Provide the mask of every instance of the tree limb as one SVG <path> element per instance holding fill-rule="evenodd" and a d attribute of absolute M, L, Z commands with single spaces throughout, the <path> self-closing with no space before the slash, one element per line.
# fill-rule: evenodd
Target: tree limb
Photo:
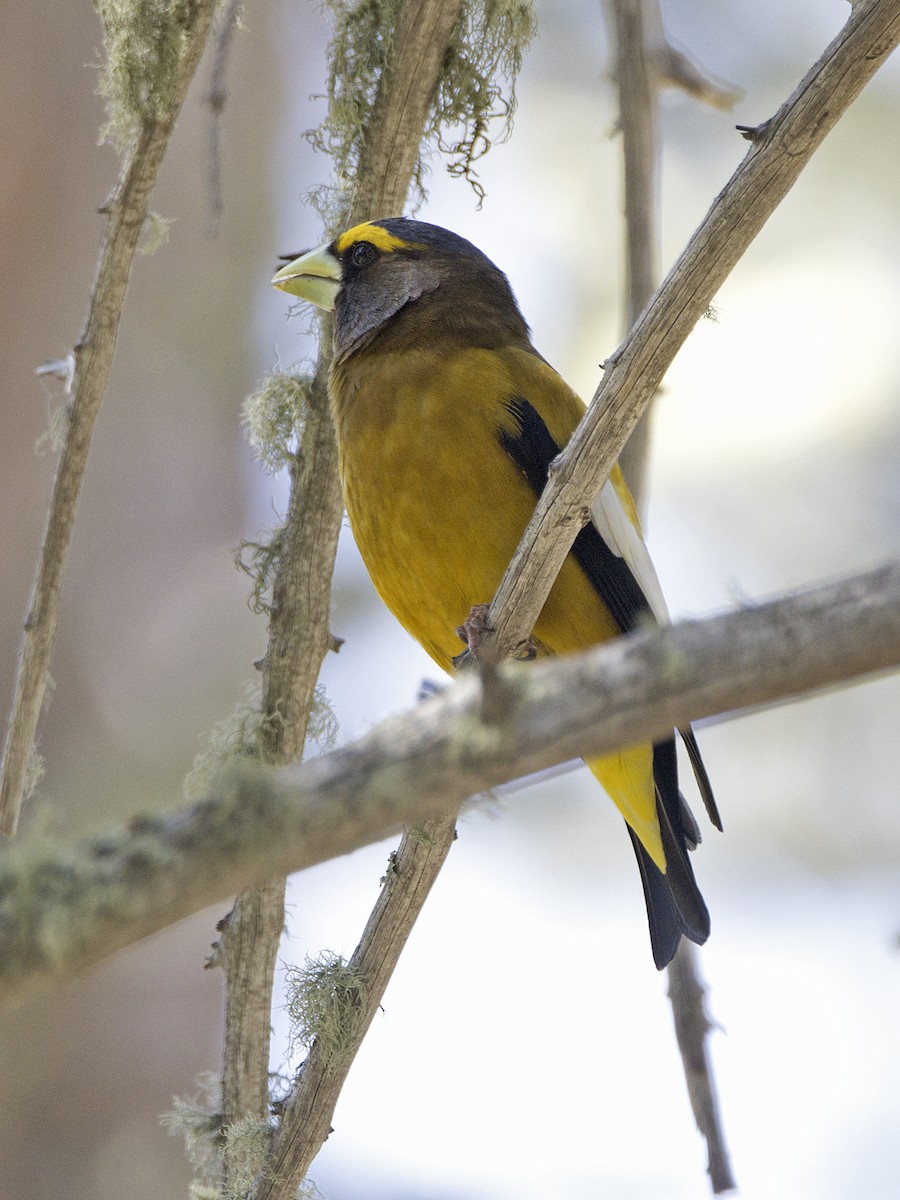
<path fill-rule="evenodd" d="M 291 763 L 301 756 L 321 663 L 332 642 L 328 621 L 332 574 L 343 508 L 337 466 L 337 447 L 327 396 L 327 381 L 331 359 L 331 323 L 323 320 L 318 360 L 300 448 L 291 466 L 291 493 L 273 592 L 268 648 L 263 663 L 263 698 L 262 755 L 268 763 Z M 336 220 L 340 228 L 373 216 L 403 212 L 428 113 L 462 0 L 408 0 L 399 14 L 388 61 L 366 128 L 351 204 Z M 227 977 L 226 1038 L 223 1079 L 224 1123 L 229 1126 L 248 1114 L 261 1121 L 268 1117 L 268 1051 L 273 971 L 284 918 L 284 880 L 275 880 L 240 896 L 224 923 L 218 955 Z M 303 1104 L 288 1104 L 281 1127 L 290 1139 L 292 1116 Z M 442 862 L 429 855 L 428 866 L 436 874 Z M 335 1083 L 335 1098 L 344 1079 Z M 226 1150 L 226 1181 L 230 1166 Z"/>
<path fill-rule="evenodd" d="M 659 205 L 658 86 L 645 18 L 649 0 L 610 0 L 607 7 L 613 17 L 608 23 L 615 40 L 615 77 L 618 95 L 618 125 L 621 133 L 624 171 L 624 203 L 626 240 L 626 330 L 631 328 L 649 301 L 658 284 L 659 262 L 658 216 Z M 632 431 L 619 458 L 619 463 L 642 517 L 645 511 L 650 432 L 650 404 Z M 659 17 L 659 34 L 663 30 Z"/>
<path fill-rule="evenodd" d="M 84 329 L 74 348 L 74 375 L 67 417 L 65 440 L 58 465 L 21 649 L 12 710 L 4 748 L 0 784 L 0 834 L 11 837 L 16 830 L 46 688 L 58 623 L 62 580 L 94 426 L 103 399 L 115 351 L 119 322 L 132 265 L 148 209 L 149 199 L 180 109 L 204 47 L 217 0 L 196 0 L 182 7 L 181 48 L 165 114 L 155 110 L 141 119 L 135 139 L 126 154 L 115 191 L 102 209 L 108 219 Z"/>
<path fill-rule="evenodd" d="M 528 664 L 505 663 L 481 673 L 467 672 L 441 695 L 383 723 L 360 741 L 293 769 L 232 768 L 210 798 L 161 817 L 144 817 L 66 849 L 24 843 L 0 855 L 0 1004 L 13 1002 L 74 976 L 113 952 L 275 872 L 287 874 L 387 837 L 405 825 L 453 815 L 465 797 L 576 756 L 600 757 L 634 742 L 655 740 L 686 721 L 797 696 L 900 666 L 900 562 L 874 571 L 718 616 L 621 638 L 575 657 Z"/>
<path fill-rule="evenodd" d="M 678 350 L 742 254 L 763 227 L 824 138 L 900 40 L 900 3 L 896 0 L 858 0 L 845 26 L 773 118 L 752 132 L 753 145 L 620 348 L 607 362 L 605 376 L 583 421 L 552 468 L 548 483 L 490 608 L 488 621 L 494 632 L 484 636 L 483 648 L 502 658 L 523 648 L 575 537 L 589 516 L 589 507 Z"/>
<path fill-rule="evenodd" d="M 253 1193 L 253 1200 L 280 1200 L 294 1197 L 312 1162 L 330 1132 L 334 1110 L 353 1061 L 376 1013 L 413 927 L 455 839 L 455 814 L 425 821 L 422 825 L 405 832 L 397 852 L 391 854 L 381 892 L 349 965 L 350 973 L 365 981 L 365 990 L 359 997 L 352 1030 L 348 1030 L 340 1051 L 316 1038 L 286 1106 L 266 1164 Z"/>
<path fill-rule="evenodd" d="M 737 1188 L 724 1136 L 714 1079 L 709 1059 L 707 1040 L 708 1033 L 714 1026 L 707 1015 L 705 1003 L 706 990 L 700 975 L 698 950 L 689 940 L 683 939 L 668 970 L 668 993 L 691 1106 L 697 1126 L 707 1145 L 707 1170 L 712 1190 L 717 1195 Z"/>

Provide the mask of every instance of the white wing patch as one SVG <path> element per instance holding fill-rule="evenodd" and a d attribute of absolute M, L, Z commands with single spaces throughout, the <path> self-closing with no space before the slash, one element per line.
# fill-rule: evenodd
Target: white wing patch
<path fill-rule="evenodd" d="M 609 548 L 626 562 L 645 596 L 655 617 L 660 624 L 668 624 L 670 620 L 660 583 L 648 551 L 639 530 L 632 521 L 613 483 L 608 480 L 592 506 L 593 523 Z"/>

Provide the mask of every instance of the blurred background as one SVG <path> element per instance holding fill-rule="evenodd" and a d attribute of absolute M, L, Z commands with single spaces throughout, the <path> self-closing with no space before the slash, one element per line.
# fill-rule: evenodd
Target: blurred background
<path fill-rule="evenodd" d="M 66 837 L 178 799 L 201 734 L 231 710 L 265 645 L 265 624 L 247 609 L 248 580 L 233 568 L 234 548 L 280 519 L 287 485 L 262 473 L 242 438 L 241 401 L 268 370 L 293 366 L 313 349 L 268 282 L 276 255 L 316 243 L 322 230 L 302 194 L 330 173 L 301 136 L 322 119 L 327 25 L 317 5 L 248 4 L 234 48 L 222 134 L 225 214 L 218 240 L 208 240 L 206 62 L 187 103 L 152 203 L 172 224 L 169 245 L 137 262 L 121 326 L 118 355 L 95 438 L 65 582 L 53 700 L 41 727 L 47 773 L 26 821 L 47 820 Z M 350 1078 L 313 1177 L 325 1196 L 376 1200 L 705 1197 L 704 1148 L 692 1125 L 662 977 L 653 970 L 637 873 L 623 825 L 585 770 L 574 770 L 470 813 Z M 701 322 L 670 372 L 655 414 L 648 535 L 673 614 L 701 615 L 874 565 L 896 554 L 900 525 L 900 143 L 900 63 L 892 60 L 842 121 L 716 299 L 717 320 Z M 726 823 L 725 837 L 710 830 L 695 863 L 715 927 L 701 958 L 717 1023 L 712 1049 L 734 1165 L 744 1195 L 803 1200 L 900 1195 L 898 708 L 896 677 L 702 728 L 699 736 Z M 223 979 L 202 966 L 223 906 L 182 923 L 3 1020 L 0 1030 L 0 1200 L 153 1200 L 186 1195 L 189 1167 L 157 1117 L 220 1061 Z M 80 331 L 117 160 L 96 141 L 104 110 L 94 93 L 100 29 L 89 5 L 5 4 L 0 63 L 2 317 L 0 695 L 4 716 L 54 468 L 53 452 L 34 453 L 63 392 L 33 369 L 67 353 Z M 468 235 L 508 273 L 541 351 L 587 399 L 622 332 L 621 171 L 605 29 L 596 3 L 542 1 L 538 35 L 521 74 L 515 135 L 480 163 L 485 206 L 435 159 L 421 216 Z M 731 115 L 671 93 L 663 103 L 663 267 L 670 265 L 747 148 L 732 127 L 769 118 L 848 16 L 844 0 L 800 0 L 789 6 L 663 0 L 669 36 L 746 93 Z M 378 604 L 347 534 L 340 549 L 332 625 L 347 643 L 323 674 L 345 741 L 411 702 L 432 665 Z M 388 844 L 299 875 L 290 885 L 285 964 L 326 948 L 349 955 L 375 898 Z M 273 1068 L 289 1064 L 286 1019 L 276 1010 Z"/>

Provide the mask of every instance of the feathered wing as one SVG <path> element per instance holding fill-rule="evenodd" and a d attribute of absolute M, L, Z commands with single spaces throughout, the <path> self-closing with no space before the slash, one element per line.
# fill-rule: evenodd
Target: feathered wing
<path fill-rule="evenodd" d="M 675 736 L 654 746 L 638 747 L 588 764 L 626 818 L 640 870 L 648 914 L 654 960 L 659 968 L 670 962 L 682 934 L 701 944 L 709 935 L 709 917 L 686 853 L 697 842 L 697 827 L 678 789 Z M 667 623 L 668 615 L 659 581 L 642 537 L 635 509 L 621 473 L 615 469 L 592 509 L 593 521 L 578 534 L 571 554 L 587 577 L 599 603 L 622 634 L 646 622 Z M 567 441 L 584 410 L 582 403 L 554 371 L 538 355 L 515 349 L 506 353 L 514 389 L 505 406 L 512 420 L 498 431 L 500 443 L 538 496 L 542 492 L 550 463 Z M 719 823 L 709 783 L 691 730 L 682 732 L 705 804 L 715 823 Z"/>

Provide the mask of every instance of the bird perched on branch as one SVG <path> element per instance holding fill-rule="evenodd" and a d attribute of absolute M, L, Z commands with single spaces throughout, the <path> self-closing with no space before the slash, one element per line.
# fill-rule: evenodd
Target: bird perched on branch
<path fill-rule="evenodd" d="M 436 226 L 403 217 L 359 223 L 328 244 L 290 260 L 273 278 L 275 287 L 335 313 L 334 356 L 329 387 L 338 439 L 343 494 L 355 539 L 376 588 L 391 611 L 442 668 L 449 671 L 473 608 L 492 599 L 544 487 L 550 463 L 568 441 L 584 411 L 584 404 L 537 352 L 505 275 L 467 240 Z M 539 652 L 571 653 L 667 617 L 660 586 L 640 532 L 635 506 L 617 467 L 592 508 L 593 520 L 578 534 L 532 634 Z M 654 745 L 642 745 L 587 763 L 625 818 L 637 856 L 648 913 L 654 960 L 660 969 L 671 961 L 682 935 L 700 944 L 709 936 L 709 917 L 686 853 L 699 839 L 696 823 L 679 792 L 674 735 Z M 722 828 L 692 732 L 681 730 L 709 817 Z"/>

